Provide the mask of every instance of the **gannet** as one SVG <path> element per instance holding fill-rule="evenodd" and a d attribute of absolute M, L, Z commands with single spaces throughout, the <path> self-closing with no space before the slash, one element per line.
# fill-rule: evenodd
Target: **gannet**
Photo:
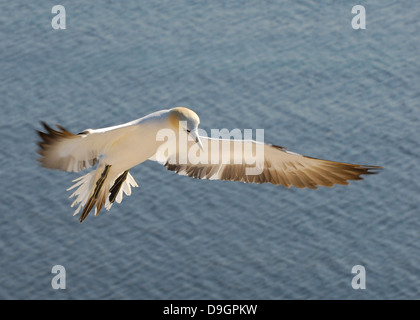
<path fill-rule="evenodd" d="M 59 125 L 54 129 L 42 121 L 45 132 L 38 131 L 40 138 L 39 144 L 40 163 L 43 167 L 70 172 L 78 172 L 96 166 L 92 171 L 74 180 L 75 184 L 66 190 L 76 189 L 69 197 L 75 199 L 71 207 L 77 206 L 74 215 L 83 208 L 79 221 L 83 221 L 94 207 L 96 216 L 104 206 L 108 211 L 114 202 L 121 203 L 124 194 L 131 195 L 131 187 L 139 187 L 129 171 L 131 168 L 148 160 L 156 161 L 178 174 L 200 179 L 240 181 L 247 183 L 270 183 L 287 187 L 308 188 L 315 189 L 319 186 L 331 187 L 337 184 L 347 185 L 349 180 L 361 180 L 363 175 L 376 173 L 382 167 L 346 163 L 313 158 L 292 152 L 283 147 L 253 140 L 224 139 L 208 137 L 199 134 L 200 119 L 194 111 L 183 106 L 155 112 L 133 121 L 124 124 L 98 129 L 87 129 L 75 135 Z M 261 161 L 251 164 L 246 159 L 252 158 L 259 151 Z M 183 134 L 187 137 L 183 148 L 180 139 Z M 168 134 L 162 136 L 162 132 L 173 132 L 172 136 Z M 250 168 L 259 169 L 253 173 Z"/>

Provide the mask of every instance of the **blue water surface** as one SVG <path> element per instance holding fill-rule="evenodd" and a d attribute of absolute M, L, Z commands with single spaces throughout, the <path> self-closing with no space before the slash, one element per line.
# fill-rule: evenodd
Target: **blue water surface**
<path fill-rule="evenodd" d="M 419 207 L 420 177 L 420 89 L 420 4 L 414 1 L 367 1 L 352 4 L 347 1 L 100 1 L 60 1 L 66 10 L 66 30 L 53 30 L 51 9 L 57 1 L 0 1 L 0 299 L 420 299 L 420 216 Z M 66 189 L 79 174 L 47 170 L 37 165 L 36 129 L 41 129 L 40 121 L 60 124 L 73 132 L 119 124 L 135 119 L 154 111 L 183 105 L 195 110 L 201 119 L 201 127 L 209 132 L 213 128 L 265 129 L 265 141 L 311 157 L 385 167 L 381 173 L 345 186 L 312 190 L 219 181 L 197 180 L 177 175 L 156 163 L 146 162 L 130 171 L 140 186 L 121 203 L 95 217 L 91 214 L 81 225 L 73 215 Z M 66 270 L 66 290 L 54 290 L 51 285 L 53 265 L 63 265 Z M 366 29 L 353 30 L 351 8 L 358 3 L 366 8 Z M 366 269 L 366 290 L 352 289 L 352 268 L 360 264 Z"/>

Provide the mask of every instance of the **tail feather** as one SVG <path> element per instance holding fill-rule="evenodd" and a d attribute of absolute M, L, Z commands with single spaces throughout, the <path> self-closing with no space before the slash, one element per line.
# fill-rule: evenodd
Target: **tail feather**
<path fill-rule="evenodd" d="M 103 188 L 109 172 L 111 166 L 107 165 L 104 169 L 100 177 L 96 182 L 96 185 L 85 206 L 79 220 L 82 222 L 87 216 L 95 205 L 95 215 L 99 214 L 99 212 L 103 206 L 105 199 L 105 194 L 108 190 L 105 188 Z"/>
<path fill-rule="evenodd" d="M 70 196 L 69 198 L 77 197 L 71 205 L 71 207 L 78 205 L 73 215 L 77 215 L 81 209 L 87 202 L 95 181 L 96 181 L 96 177 L 97 171 L 95 170 L 72 181 L 76 183 L 66 190 L 69 191 L 77 187 L 78 187 Z"/>
<path fill-rule="evenodd" d="M 119 193 L 124 181 L 125 181 L 128 174 L 128 170 L 125 171 L 125 172 L 118 177 L 115 181 L 113 185 L 110 189 L 109 202 L 112 203 L 114 202 L 116 198 Z"/>
<path fill-rule="evenodd" d="M 121 203 L 124 192 L 127 196 L 131 196 L 131 187 L 138 187 L 138 185 L 134 179 L 131 175 L 128 170 L 118 176 L 118 178 L 113 181 L 112 186 L 109 190 L 109 196 L 107 199 L 105 206 L 108 211 L 114 202 Z"/>
<path fill-rule="evenodd" d="M 131 187 L 138 187 L 138 186 L 134 179 L 128 171 L 128 170 L 121 174 L 115 179 L 109 174 L 110 166 L 106 166 L 102 171 L 102 167 L 74 180 L 75 184 L 66 190 L 68 191 L 77 188 L 70 196 L 69 198 L 77 197 L 76 198 L 70 207 L 77 206 L 74 215 L 78 214 L 83 207 L 83 211 L 79 219 L 81 223 L 87 216 L 91 210 L 95 207 L 95 216 L 98 215 L 101 210 L 104 206 L 108 210 L 110 209 L 114 201 L 121 202 L 124 192 L 127 196 L 131 195 Z"/>

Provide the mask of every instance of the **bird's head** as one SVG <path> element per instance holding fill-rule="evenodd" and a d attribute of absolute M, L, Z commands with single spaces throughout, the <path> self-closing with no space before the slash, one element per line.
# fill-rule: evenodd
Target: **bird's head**
<path fill-rule="evenodd" d="M 202 150 L 203 148 L 198 132 L 198 125 L 200 124 L 200 120 L 197 114 L 193 111 L 187 108 L 183 107 L 178 107 L 170 109 L 169 119 L 172 127 L 176 130 L 183 130 L 199 145 Z"/>

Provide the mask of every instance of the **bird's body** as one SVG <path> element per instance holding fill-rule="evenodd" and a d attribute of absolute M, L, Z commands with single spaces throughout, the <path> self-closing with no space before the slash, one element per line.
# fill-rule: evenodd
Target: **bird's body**
<path fill-rule="evenodd" d="M 108 135 L 106 149 L 102 162 L 112 166 L 110 173 L 118 174 L 135 166 L 145 161 L 154 155 L 161 142 L 156 140 L 157 131 L 167 126 L 167 113 L 160 111 L 139 119 L 120 126 L 106 128 L 92 131 L 91 134 L 93 136 L 98 135 L 100 140 L 102 135 Z"/>
<path fill-rule="evenodd" d="M 77 197 L 71 206 L 77 205 L 76 214 L 84 207 L 79 221 L 83 221 L 94 206 L 96 216 L 104 205 L 108 211 L 114 202 L 121 203 L 123 194 L 131 195 L 131 187 L 138 186 L 128 171 L 133 167 L 147 160 L 158 161 L 176 173 L 198 178 L 261 183 L 268 182 L 288 187 L 292 185 L 301 188 L 315 188 L 319 185 L 330 186 L 337 184 L 348 184 L 347 180 L 363 179 L 359 175 L 372 173 L 381 167 L 357 165 L 311 158 L 286 151 L 284 148 L 249 140 L 228 140 L 208 138 L 198 134 L 199 118 L 192 110 L 180 107 L 171 109 L 158 111 L 136 120 L 121 125 L 99 129 L 87 129 L 76 135 L 71 133 L 60 126 L 58 132 L 45 124 L 46 133 L 38 132 L 42 140 L 39 144 L 40 162 L 46 168 L 77 172 L 97 165 L 96 169 L 75 180 L 75 184 L 67 190 L 76 189 L 70 197 Z M 255 173 L 249 173 L 253 166 L 246 160 L 259 152 L 263 155 L 258 165 L 254 164 L 259 170 Z M 181 139 L 184 134 L 193 137 L 183 145 Z"/>

